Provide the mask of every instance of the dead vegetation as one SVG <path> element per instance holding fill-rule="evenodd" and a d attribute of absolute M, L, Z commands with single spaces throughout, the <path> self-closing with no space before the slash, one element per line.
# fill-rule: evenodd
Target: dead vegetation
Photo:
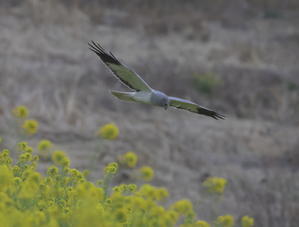
<path fill-rule="evenodd" d="M 174 199 L 183 196 L 205 203 L 204 198 L 198 198 L 198 185 L 203 177 L 209 175 L 223 176 L 229 179 L 230 188 L 219 208 L 218 216 L 225 210 L 239 215 L 248 214 L 255 217 L 257 226 L 297 227 L 298 197 L 298 167 L 297 163 L 299 110 L 298 49 L 298 19 L 294 13 L 298 8 L 298 1 L 232 1 L 166 1 L 87 1 L 62 1 L 60 5 L 55 1 L 15 1 L 1 1 L 0 33 L 0 135 L 7 133 L 10 108 L 20 104 L 28 105 L 33 115 L 41 122 L 40 138 L 49 138 L 71 154 L 75 166 L 82 168 L 88 167 L 88 152 L 94 152 L 96 142 L 92 134 L 100 124 L 113 121 L 121 126 L 121 138 L 113 144 L 105 144 L 106 151 L 99 165 L 115 158 L 118 154 L 133 149 L 140 155 L 141 161 L 154 166 L 158 177 L 154 183 L 173 188 Z M 142 75 L 152 86 L 165 91 L 169 94 L 190 98 L 204 105 L 215 108 L 228 116 L 226 122 L 215 122 L 180 111 L 166 111 L 141 105 L 129 105 L 117 101 L 109 96 L 108 90 L 123 88 L 87 49 L 87 42 L 92 39 L 100 41 L 104 46 Z M 194 83 L 194 75 L 204 75 L 211 72 L 221 83 L 209 93 L 199 92 Z M 210 219 L 215 211 L 199 208 L 200 217 Z"/>

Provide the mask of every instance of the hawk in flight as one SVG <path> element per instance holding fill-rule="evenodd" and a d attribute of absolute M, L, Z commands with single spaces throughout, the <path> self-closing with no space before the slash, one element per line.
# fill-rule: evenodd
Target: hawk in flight
<path fill-rule="evenodd" d="M 130 92 L 112 91 L 111 92 L 113 95 L 122 100 L 129 101 L 144 103 L 162 107 L 166 109 L 170 106 L 173 107 L 208 116 L 218 120 L 219 119 L 224 119 L 224 116 L 212 110 L 210 110 L 195 103 L 188 100 L 175 97 L 168 96 L 164 93 L 160 91 L 152 89 L 137 73 L 130 69 L 122 63 L 110 52 L 105 51 L 102 46 L 92 40 L 89 44 L 89 48 L 98 55 L 98 56 L 103 62 L 120 81 L 128 87 L 135 91 Z"/>

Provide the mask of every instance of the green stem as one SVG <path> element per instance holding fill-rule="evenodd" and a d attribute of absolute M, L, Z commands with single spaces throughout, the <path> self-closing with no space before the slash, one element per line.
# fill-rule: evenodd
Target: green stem
<path fill-rule="evenodd" d="M 111 179 L 112 179 L 112 175 L 108 174 L 107 173 L 104 177 L 103 183 L 104 195 L 104 201 L 107 199 L 108 195 L 109 188 Z"/>

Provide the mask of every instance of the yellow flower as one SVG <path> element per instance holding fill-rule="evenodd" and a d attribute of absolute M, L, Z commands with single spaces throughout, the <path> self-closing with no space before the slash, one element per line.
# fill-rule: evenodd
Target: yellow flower
<path fill-rule="evenodd" d="M 18 106 L 12 110 L 13 115 L 18 118 L 26 118 L 28 116 L 29 112 L 26 106 L 21 106 L 23 105 L 19 106 Z"/>
<path fill-rule="evenodd" d="M 22 179 L 19 177 L 14 177 L 13 182 L 14 180 L 14 184 L 19 185 L 22 183 Z"/>
<path fill-rule="evenodd" d="M 169 195 L 169 193 L 167 189 L 162 187 L 163 188 L 157 188 L 155 194 L 156 194 L 156 198 L 157 200 L 161 200 L 167 198 Z"/>
<path fill-rule="evenodd" d="M 38 162 L 39 160 L 39 156 L 38 155 L 34 155 L 32 158 L 33 163 L 34 162 Z"/>
<path fill-rule="evenodd" d="M 227 180 L 225 178 L 215 177 L 209 177 L 203 182 L 203 186 L 207 189 L 208 192 L 218 194 L 223 194 L 225 187 L 227 183 Z"/>
<path fill-rule="evenodd" d="M 13 174 L 16 176 L 21 174 L 20 173 L 21 170 L 19 166 L 16 165 L 12 167 Z"/>
<path fill-rule="evenodd" d="M 139 195 L 150 200 L 155 200 L 156 198 L 156 188 L 153 186 L 149 184 L 143 184 L 140 188 L 138 192 L 136 193 Z"/>
<path fill-rule="evenodd" d="M 82 175 L 86 178 L 90 175 L 90 171 L 86 169 L 87 170 L 83 170 L 82 173 Z"/>
<path fill-rule="evenodd" d="M 185 215 L 192 213 L 193 213 L 193 207 L 192 203 L 188 200 L 186 199 L 182 199 L 184 200 L 180 200 L 176 202 L 171 206 L 172 208 L 173 209 L 180 214 Z"/>
<path fill-rule="evenodd" d="M 148 166 L 144 166 L 140 168 L 139 171 L 141 175 L 141 178 L 146 181 L 151 181 L 153 179 L 154 175 L 154 170 L 150 167 Z"/>
<path fill-rule="evenodd" d="M 26 133 L 31 135 L 36 133 L 38 129 L 39 125 L 39 123 L 35 120 L 27 120 L 23 123 L 22 127 L 25 131 Z"/>
<path fill-rule="evenodd" d="M 116 162 L 112 162 L 110 163 L 105 167 L 104 172 L 107 174 L 116 174 L 116 173 L 118 170 L 118 164 Z"/>
<path fill-rule="evenodd" d="M 20 194 L 18 195 L 21 199 L 25 199 L 34 198 L 36 195 L 39 189 L 39 188 L 38 184 L 33 183 L 35 182 L 29 181 L 24 181 L 22 184 L 21 191 L 20 189 Z"/>
<path fill-rule="evenodd" d="M 108 123 L 110 124 L 107 124 L 103 126 L 99 129 L 97 134 L 101 137 L 105 139 L 112 140 L 116 139 L 118 137 L 119 133 L 119 129 L 116 124 L 112 123 Z"/>
<path fill-rule="evenodd" d="M 56 164 L 62 166 L 69 166 L 70 162 L 68 158 L 65 153 L 66 152 L 61 151 L 57 150 L 59 151 L 54 151 L 52 154 L 52 161 Z"/>
<path fill-rule="evenodd" d="M 138 160 L 138 156 L 133 152 L 128 152 L 124 154 L 121 158 L 121 162 L 125 164 L 129 167 L 132 168 L 136 166 Z"/>
<path fill-rule="evenodd" d="M 12 158 L 11 160 L 9 153 L 10 155 L 10 151 L 7 149 L 3 149 L 0 153 L 0 165 L 3 164 L 11 164 L 12 162 Z"/>
<path fill-rule="evenodd" d="M 31 153 L 27 152 L 20 154 L 19 157 L 19 161 L 23 162 L 27 162 L 31 161 L 32 157 Z"/>
<path fill-rule="evenodd" d="M 63 151 L 55 151 L 52 158 L 56 165 L 48 167 L 46 177 L 37 171 L 37 156 L 32 153 L 32 148 L 25 142 L 17 144 L 20 151 L 19 158 L 13 165 L 9 150 L 5 149 L 0 152 L 0 226 L 18 226 L 22 227 L 37 226 L 57 227 L 62 224 L 68 226 L 85 226 L 87 222 L 89 226 L 113 226 L 117 227 L 128 226 L 162 226 L 201 227 L 210 227 L 209 223 L 201 220 L 196 221 L 192 203 L 188 199 L 179 200 L 167 209 L 160 200 L 167 198 L 169 193 L 166 188 L 156 187 L 149 184 L 145 184 L 138 186 L 134 184 L 120 184 L 114 185 L 118 180 L 111 179 L 118 170 L 118 163 L 112 162 L 105 167 L 105 174 L 98 185 L 86 179 L 87 172 L 69 168 L 70 161 Z M 228 214 L 217 218 L 212 225 L 216 227 L 233 227 L 234 218 Z M 240 227 L 253 227 L 254 219 L 244 215 L 241 220 Z M 154 172 L 151 167 L 145 166 L 139 170 L 144 170 L 146 178 L 152 178 Z M 47 150 L 47 144 L 41 148 Z M 129 163 L 135 163 L 129 158 Z"/>
<path fill-rule="evenodd" d="M 233 227 L 234 225 L 234 217 L 230 215 L 223 215 L 225 216 L 221 216 L 217 217 L 216 221 L 215 222 L 217 227 L 219 226 L 220 227 Z"/>
<path fill-rule="evenodd" d="M 25 152 L 28 148 L 29 146 L 27 142 L 19 142 L 17 145 L 17 146 L 20 151 L 24 151 Z"/>
<path fill-rule="evenodd" d="M 167 215 L 172 222 L 176 222 L 179 217 L 179 215 L 176 211 L 172 210 L 168 210 L 167 213 Z"/>
<path fill-rule="evenodd" d="M 195 225 L 197 227 L 210 227 L 210 224 L 205 221 L 201 220 L 198 220 Z"/>
<path fill-rule="evenodd" d="M 116 221 L 123 223 L 126 222 L 127 218 L 127 215 L 128 211 L 124 209 L 120 209 L 115 212 L 115 217 Z"/>
<path fill-rule="evenodd" d="M 241 220 L 241 223 L 242 227 L 252 227 L 254 224 L 254 219 L 251 217 L 247 216 L 243 216 Z"/>
<path fill-rule="evenodd" d="M 4 165 L 0 165 L 0 191 L 3 190 L 3 192 L 6 188 L 7 187 L 13 182 L 13 174 L 11 170 L 10 170 L 8 166 Z"/>
<path fill-rule="evenodd" d="M 41 140 L 38 144 L 38 150 L 41 151 L 46 151 L 50 149 L 53 145 L 51 141 L 47 140 Z"/>
<path fill-rule="evenodd" d="M 50 176 L 56 176 L 58 174 L 59 170 L 56 166 L 51 166 L 49 167 L 48 167 L 47 171 L 47 175 Z"/>
<path fill-rule="evenodd" d="M 39 183 L 41 179 L 41 175 L 37 172 L 33 172 L 29 177 L 30 178 L 28 178 L 30 182 L 35 183 Z"/>
<path fill-rule="evenodd" d="M 160 206 L 156 206 L 152 207 L 149 211 L 149 215 L 152 216 L 160 216 L 160 218 L 165 211 L 164 207 Z"/>
<path fill-rule="evenodd" d="M 1 152 L 1 153 L 4 157 L 8 157 L 10 153 L 10 150 L 6 149 L 3 149 Z"/>
<path fill-rule="evenodd" d="M 127 186 L 127 190 L 130 192 L 135 192 L 137 188 L 137 185 L 135 184 L 130 184 Z"/>
<path fill-rule="evenodd" d="M 44 160 L 49 160 L 51 155 L 51 150 L 49 149 L 51 149 L 53 145 L 51 141 L 47 140 L 43 140 L 39 141 L 38 145 L 37 145 L 39 157 Z"/>
<path fill-rule="evenodd" d="M 134 195 L 131 199 L 131 202 L 132 206 L 137 208 L 138 209 L 145 209 L 146 207 L 146 200 L 141 197 L 135 196 Z"/>

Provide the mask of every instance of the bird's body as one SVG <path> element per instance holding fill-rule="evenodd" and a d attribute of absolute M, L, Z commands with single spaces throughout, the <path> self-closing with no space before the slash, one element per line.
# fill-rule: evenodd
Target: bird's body
<path fill-rule="evenodd" d="M 150 104 L 152 105 L 165 107 L 166 104 L 168 104 L 168 96 L 163 93 L 159 91 L 153 90 L 149 91 L 128 92 L 112 91 L 111 92 L 112 94 L 118 98 L 125 101 L 133 101 L 146 104 Z"/>
<path fill-rule="evenodd" d="M 152 90 L 151 97 L 150 96 L 151 102 L 152 104 L 157 106 L 164 107 L 166 109 L 168 108 L 169 104 L 169 100 L 168 96 L 164 93 L 160 91 L 156 90 Z"/>
<path fill-rule="evenodd" d="M 100 45 L 92 41 L 89 45 L 90 49 L 96 53 L 107 67 L 111 70 L 114 76 L 115 76 L 123 83 L 128 87 L 134 90 L 133 92 L 110 91 L 114 96 L 122 100 L 126 101 L 130 101 L 142 103 L 149 104 L 162 107 L 166 109 L 170 106 L 172 106 L 176 108 L 188 110 L 188 111 L 209 116 L 215 119 L 224 119 L 224 116 L 214 111 L 208 109 L 188 100 L 183 99 L 175 97 L 168 96 L 164 93 L 160 91 L 152 89 L 138 74 L 121 63 L 119 61 L 111 52 L 109 53 L 104 50 Z"/>
<path fill-rule="evenodd" d="M 138 91 L 140 92 L 127 92 L 115 91 L 111 91 L 112 94 L 116 97 L 122 100 L 127 101 L 133 101 L 146 104 L 150 104 L 151 97 L 152 93 L 150 92 Z"/>
<path fill-rule="evenodd" d="M 150 104 L 152 92 L 150 91 L 138 91 L 140 92 L 135 92 L 134 96 L 133 98 L 135 102 L 138 102 L 146 104 Z"/>

